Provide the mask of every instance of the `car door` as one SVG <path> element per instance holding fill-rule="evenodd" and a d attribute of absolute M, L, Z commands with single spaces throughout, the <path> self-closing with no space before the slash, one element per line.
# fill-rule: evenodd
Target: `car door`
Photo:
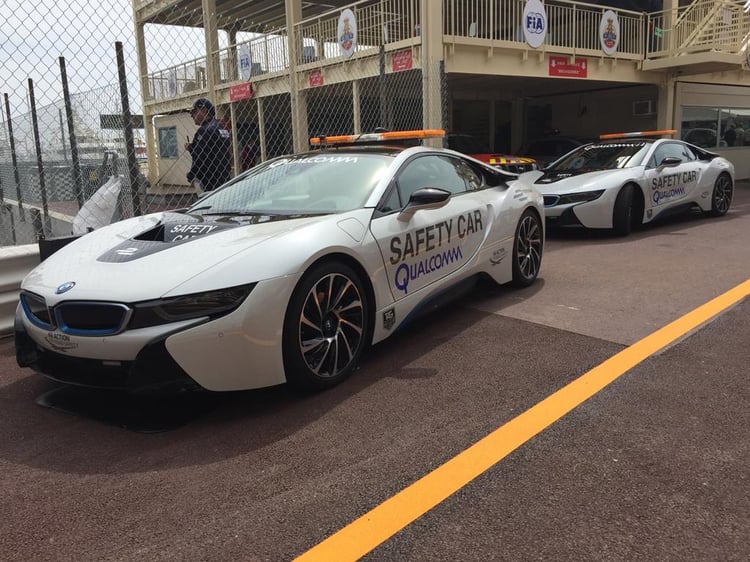
<path fill-rule="evenodd" d="M 702 170 L 696 155 L 687 145 L 681 142 L 674 141 L 661 143 L 655 147 L 653 155 L 649 160 L 645 171 L 645 175 L 649 192 L 646 203 L 646 208 L 650 210 L 650 214 L 656 214 L 667 208 L 675 206 L 695 199 L 695 192 L 698 188 L 700 177 Z"/>
<path fill-rule="evenodd" d="M 485 236 L 485 230 L 488 226 L 488 208 L 476 194 L 483 187 L 481 177 L 463 160 L 449 155 L 428 154 L 417 156 L 405 163 L 398 173 L 371 221 L 371 231 L 380 249 L 393 297 L 397 300 L 413 294 L 427 286 L 441 281 L 468 263 L 477 252 Z M 437 205 L 409 206 L 410 196 L 424 188 L 438 188 L 452 193 L 448 199 Z"/>

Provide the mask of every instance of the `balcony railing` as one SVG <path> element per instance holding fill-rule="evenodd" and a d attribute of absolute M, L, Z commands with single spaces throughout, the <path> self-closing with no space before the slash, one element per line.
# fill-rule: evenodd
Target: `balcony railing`
<path fill-rule="evenodd" d="M 570 0 L 551 0 L 545 3 L 548 19 L 547 36 L 539 51 L 574 55 L 603 56 L 599 35 L 602 13 L 609 8 L 617 14 L 620 27 L 619 44 L 615 57 L 636 60 L 674 57 L 682 54 L 706 51 L 739 53 L 746 47 L 750 33 L 750 18 L 744 13 L 742 0 L 698 0 L 676 10 L 647 14 Z M 460 42 L 500 48 L 529 49 L 521 29 L 525 0 L 441 0 L 443 4 L 443 42 L 450 44 Z M 420 44 L 420 0 L 361 0 L 348 5 L 356 15 L 358 43 L 354 58 L 377 53 L 381 45 L 387 48 L 401 48 L 405 44 Z M 260 79 L 289 71 L 289 58 L 286 30 L 280 29 L 218 51 L 218 84 L 250 79 Z M 343 60 L 338 44 L 337 29 L 341 9 L 336 9 L 296 24 L 295 32 L 299 46 L 296 63 L 300 68 Z M 178 97 L 206 87 L 206 57 L 149 74 L 149 101 Z"/>
<path fill-rule="evenodd" d="M 449 36 L 445 40 L 449 42 L 468 40 L 473 43 L 493 45 L 508 48 L 528 48 L 524 36 L 522 26 L 523 13 L 526 2 L 522 0 L 444 0 L 444 35 Z M 593 4 L 560 0 L 545 3 L 548 20 L 546 40 L 542 48 L 550 51 L 573 54 L 602 55 L 599 35 L 602 13 L 609 8 Z M 623 58 L 640 59 L 644 51 L 644 14 L 611 8 L 618 16 L 620 28 L 619 44 L 616 56 Z"/>

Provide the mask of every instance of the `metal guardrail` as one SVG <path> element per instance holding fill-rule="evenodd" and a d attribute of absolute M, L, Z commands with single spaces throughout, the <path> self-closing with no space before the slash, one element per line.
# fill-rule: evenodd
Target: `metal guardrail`
<path fill-rule="evenodd" d="M 0 247 L 0 337 L 12 333 L 16 307 L 19 299 L 21 281 L 40 261 L 39 248 L 36 244 L 18 246 Z"/>

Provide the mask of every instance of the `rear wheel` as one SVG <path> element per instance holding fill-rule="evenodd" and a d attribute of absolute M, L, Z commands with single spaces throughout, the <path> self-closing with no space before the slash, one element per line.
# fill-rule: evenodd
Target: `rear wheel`
<path fill-rule="evenodd" d="M 633 201 L 634 197 L 633 190 L 634 188 L 632 184 L 628 184 L 622 187 L 616 198 L 613 210 L 613 231 L 618 236 L 628 236 L 632 230 L 633 220 Z"/>
<path fill-rule="evenodd" d="M 712 202 L 711 211 L 707 212 L 711 216 L 722 216 L 726 214 L 730 208 L 733 196 L 733 183 L 731 178 L 727 173 L 722 173 L 715 182 L 712 194 Z"/>
<path fill-rule="evenodd" d="M 516 287 L 526 287 L 532 284 L 536 279 L 540 270 L 543 248 L 543 231 L 540 218 L 533 210 L 529 209 L 522 214 L 516 229 L 513 250 L 512 277 L 512 285 Z"/>
<path fill-rule="evenodd" d="M 329 262 L 316 266 L 304 276 L 292 295 L 285 319 L 283 338 L 284 369 L 288 382 L 299 389 L 318 390 L 333 386 L 348 376 L 356 367 L 367 343 L 370 313 L 363 284 L 358 274 L 344 263 Z"/>

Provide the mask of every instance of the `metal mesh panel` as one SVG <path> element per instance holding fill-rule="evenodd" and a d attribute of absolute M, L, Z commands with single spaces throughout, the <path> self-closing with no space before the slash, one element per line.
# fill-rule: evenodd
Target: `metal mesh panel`
<path fill-rule="evenodd" d="M 302 21 L 288 32 L 283 1 L 266 11 L 254 11 L 253 2 L 241 7 L 217 4 L 217 14 L 206 14 L 192 2 L 176 0 L 155 4 L 150 0 L 113 0 L 104 8 L 94 0 L 73 0 L 43 4 L 8 0 L 5 5 L 4 40 L 0 45 L 0 72 L 3 96 L 0 123 L 0 246 L 35 242 L 41 237 L 67 236 L 140 214 L 183 207 L 199 196 L 188 174 L 196 158 L 185 145 L 194 142 L 198 126 L 189 113 L 195 99 L 208 98 L 215 107 L 215 116 L 230 142 L 221 163 L 230 169 L 230 178 L 269 158 L 308 148 L 309 136 L 368 132 L 380 128 L 395 130 L 423 128 L 425 110 L 419 0 L 364 0 L 334 10 L 326 3 L 303 3 Z M 353 10 L 359 37 L 351 52 L 343 53 L 339 35 L 340 16 L 345 8 Z"/>

